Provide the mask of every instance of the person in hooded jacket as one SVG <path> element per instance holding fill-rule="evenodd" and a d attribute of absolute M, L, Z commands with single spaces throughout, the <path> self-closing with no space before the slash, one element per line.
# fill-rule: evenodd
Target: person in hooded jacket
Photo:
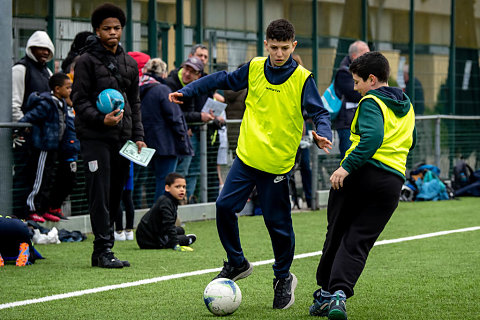
<path fill-rule="evenodd" d="M 398 205 L 401 188 L 405 181 L 406 162 L 409 151 L 415 147 L 416 135 L 414 109 L 407 95 L 400 88 L 388 87 L 390 69 L 388 61 L 380 52 L 367 52 L 353 61 L 349 69 L 353 77 L 354 87 L 363 97 L 359 103 L 351 125 L 351 145 L 337 170 L 330 177 L 331 186 L 327 211 L 327 232 L 320 261 L 316 273 L 317 283 L 321 288 L 315 291 L 313 304 L 310 308 L 310 314 L 316 316 L 326 316 L 330 319 L 347 319 L 346 299 L 354 295 L 354 287 L 364 268 L 369 252 Z"/>
<path fill-rule="evenodd" d="M 54 53 L 54 46 L 46 31 L 36 31 L 30 37 L 27 42 L 25 56 L 15 63 L 12 69 L 12 122 L 18 122 L 23 116 L 26 111 L 27 100 L 31 93 L 36 92 L 44 92 L 51 91 L 48 82 L 52 73 L 47 67 L 46 63 L 53 59 Z M 31 140 L 29 136 L 29 129 L 24 129 L 20 128 L 14 130 L 13 138 L 14 156 L 14 171 L 13 188 L 15 192 L 13 196 L 13 212 L 17 217 L 29 219 L 38 222 L 45 222 L 44 218 L 38 214 L 34 214 L 24 211 L 25 203 L 29 193 L 29 187 L 27 181 L 27 173 L 25 165 L 28 160 L 28 154 L 31 147 Z"/>
<path fill-rule="evenodd" d="M 178 105 L 169 101 L 168 96 L 171 91 L 168 86 L 159 82 L 150 75 L 154 74 L 158 77 L 166 76 L 166 65 L 160 58 L 155 58 L 148 61 L 144 68 L 143 75 L 140 80 L 140 89 L 142 118 L 145 134 L 145 142 L 156 151 L 152 159 L 155 175 L 156 186 L 155 191 L 155 201 L 164 193 L 165 185 L 165 178 L 170 172 L 175 172 L 178 160 L 178 156 L 193 156 L 193 150 L 188 133 L 188 129 L 183 112 Z"/>
<path fill-rule="evenodd" d="M 83 53 L 75 62 L 75 79 L 72 92 L 72 101 L 76 113 L 75 125 L 81 146 L 81 153 L 86 168 L 85 172 L 88 204 L 94 238 L 91 265 L 106 268 L 122 268 L 130 265 L 128 261 L 122 261 L 116 258 L 111 250 L 114 245 L 114 219 L 119 207 L 123 188 L 129 173 L 130 161 L 119 155 L 119 151 L 128 139 L 135 142 L 139 152 L 146 146 L 143 140 L 144 133 L 141 120 L 140 103 L 138 92 L 138 73 L 137 64 L 133 58 L 127 54 L 119 44 L 126 18 L 123 10 L 112 4 L 106 3 L 96 8 L 92 14 L 91 23 L 96 35 L 89 37 Z M 95 104 L 98 94 L 108 88 L 118 90 L 124 96 L 125 104 L 123 110 L 115 110 L 107 114 L 100 113 Z"/>

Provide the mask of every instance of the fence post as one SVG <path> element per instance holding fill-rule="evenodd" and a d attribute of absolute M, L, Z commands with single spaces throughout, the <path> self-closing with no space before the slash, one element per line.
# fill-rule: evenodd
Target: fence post
<path fill-rule="evenodd" d="M 438 168 L 440 168 L 441 148 L 441 135 L 440 137 L 441 131 L 441 117 L 437 117 L 436 119 L 435 130 L 435 163 Z"/>
<path fill-rule="evenodd" d="M 0 101 L 0 122 L 8 122 L 12 121 L 12 74 L 11 70 L 12 60 L 11 56 L 12 52 L 12 1 L 0 1 L 0 12 L 4 13 L 0 23 L 0 41 L 2 44 L 0 47 L 0 70 L 3 79 L 0 83 L 0 95 L 2 98 Z M 0 160 L 0 192 L 1 196 L 0 201 L 0 213 L 7 214 L 12 213 L 12 156 L 12 137 L 10 128 L 0 128 L 0 146 L 2 153 Z"/>
<path fill-rule="evenodd" d="M 201 169 L 200 176 L 200 197 L 202 203 L 206 203 L 207 201 L 207 144 L 207 124 L 200 125 L 200 171 Z"/>
<path fill-rule="evenodd" d="M 311 153 L 312 175 L 311 180 L 312 178 L 312 200 L 311 207 L 314 211 L 318 209 L 317 205 L 318 203 L 317 191 L 318 181 L 318 162 L 319 164 L 318 158 L 319 150 L 315 142 L 310 149 Z"/>

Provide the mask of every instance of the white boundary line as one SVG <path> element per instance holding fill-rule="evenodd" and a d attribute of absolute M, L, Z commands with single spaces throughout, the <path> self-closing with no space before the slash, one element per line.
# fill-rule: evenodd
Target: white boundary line
<path fill-rule="evenodd" d="M 138 286 L 148 284 L 169 280 L 186 277 L 201 275 L 215 272 L 219 272 L 222 268 L 214 268 L 212 269 L 208 269 L 176 274 L 130 282 L 114 285 L 105 286 L 96 288 L 77 291 L 38 298 L 25 300 L 2 304 L 0 304 L 0 310 L 10 308 L 45 302 L 63 299 L 112 290 Z M 375 242 L 375 246 L 428 238 L 457 233 L 480 230 L 480 226 L 444 231 L 394 239 Z M 301 259 L 321 255 L 322 251 L 313 252 L 296 255 L 295 254 L 294 259 Z M 274 259 L 253 262 L 252 265 L 256 266 L 274 263 Z"/>

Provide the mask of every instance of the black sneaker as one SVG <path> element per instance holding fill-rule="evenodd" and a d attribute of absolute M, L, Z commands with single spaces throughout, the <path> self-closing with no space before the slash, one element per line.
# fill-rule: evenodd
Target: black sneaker
<path fill-rule="evenodd" d="M 253 269 L 253 266 L 245 259 L 243 264 L 239 267 L 235 267 L 231 266 L 228 262 L 224 261 L 224 266 L 220 273 L 216 276 L 213 280 L 220 278 L 226 278 L 230 279 L 234 281 L 244 278 L 245 278 L 251 274 Z"/>
<path fill-rule="evenodd" d="M 123 261 L 118 259 L 114 256 L 113 252 L 109 251 L 110 252 L 101 253 L 100 255 L 96 255 L 92 254 L 92 267 L 114 268 L 130 267 L 130 263 L 127 261 Z M 116 261 L 122 263 L 120 267 L 118 263 L 109 263 L 109 261 L 112 262 L 112 259 Z M 112 266 L 107 266 L 107 265 L 111 265 Z"/>
<path fill-rule="evenodd" d="M 338 290 L 332 295 L 331 300 L 329 306 L 328 319 L 331 320 L 347 320 L 346 303 L 346 297 L 345 293 L 341 290 Z"/>
<path fill-rule="evenodd" d="M 297 279 L 294 274 L 290 273 L 288 277 L 279 279 L 275 278 L 273 281 L 274 294 L 273 309 L 287 309 L 293 304 L 295 300 L 294 293 L 297 283 Z"/>
<path fill-rule="evenodd" d="M 197 238 L 195 234 L 187 234 L 186 237 L 189 238 L 189 242 L 188 245 L 189 245 L 193 244 L 196 240 Z"/>

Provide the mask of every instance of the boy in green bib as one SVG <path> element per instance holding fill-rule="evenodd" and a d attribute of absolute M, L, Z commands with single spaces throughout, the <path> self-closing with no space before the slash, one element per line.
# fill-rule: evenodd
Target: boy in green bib
<path fill-rule="evenodd" d="M 275 278 L 273 283 L 274 293 L 273 309 L 286 309 L 294 303 L 294 292 L 298 279 L 289 271 L 294 255 L 295 239 L 292 224 L 288 184 L 295 157 L 302 135 L 304 120 L 302 114 L 304 109 L 315 123 L 317 131 L 313 135 L 318 147 L 327 152 L 331 147 L 331 134 L 329 112 L 324 108 L 311 72 L 296 63 L 291 56 L 297 44 L 293 25 L 285 19 L 279 19 L 270 23 L 266 31 L 265 49 L 269 53 L 268 57 L 258 57 L 233 72 L 218 72 L 202 78 L 176 92 L 170 94 L 170 100 L 177 103 L 182 103 L 182 99 L 202 94 L 217 89 L 238 91 L 247 88 L 246 107 L 241 126 L 236 152 L 237 156 L 227 177 L 223 188 L 216 202 L 217 213 L 216 218 L 219 236 L 228 258 L 222 270 L 216 277 L 228 278 L 235 281 L 247 277 L 252 271 L 252 266 L 244 256 L 241 245 L 236 213 L 242 210 L 253 188 L 257 188 L 265 223 L 270 235 L 275 258 L 273 267 Z"/>
<path fill-rule="evenodd" d="M 398 204 L 401 189 L 405 180 L 406 162 L 408 154 L 415 144 L 415 116 L 413 107 L 409 99 L 400 88 L 388 87 L 390 69 L 388 61 L 380 52 L 368 52 L 354 60 L 349 69 L 353 77 L 354 87 L 363 97 L 360 101 L 351 125 L 351 147 L 347 150 L 339 168 L 330 176 L 332 186 L 329 196 L 327 212 L 328 227 L 321 258 L 317 271 L 317 283 L 321 288 L 315 291 L 313 304 L 310 308 L 310 314 L 316 316 L 328 316 L 328 319 L 347 319 L 346 299 L 354 295 L 354 287 L 364 267 L 370 250 L 392 215 Z"/>

